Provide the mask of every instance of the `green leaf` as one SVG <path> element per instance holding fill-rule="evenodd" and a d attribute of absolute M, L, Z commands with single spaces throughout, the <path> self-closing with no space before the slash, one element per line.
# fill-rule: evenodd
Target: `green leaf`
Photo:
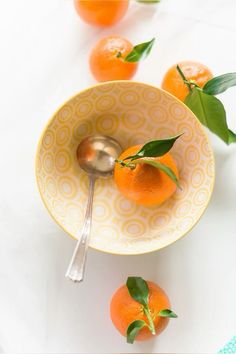
<path fill-rule="evenodd" d="M 150 4 L 158 3 L 162 0 L 135 0 L 141 3 Z"/>
<path fill-rule="evenodd" d="M 161 310 L 158 314 L 158 316 L 163 317 L 173 318 L 177 318 L 178 316 L 172 311 L 168 309 L 163 309 L 165 310 Z"/>
<path fill-rule="evenodd" d="M 140 277 L 128 277 L 126 284 L 127 287 L 130 295 L 133 299 L 145 306 L 148 306 L 148 297 L 149 291 L 148 286 L 145 280 Z"/>
<path fill-rule="evenodd" d="M 146 58 L 149 54 L 152 48 L 155 41 L 155 39 L 154 37 L 151 41 L 139 44 L 133 47 L 132 51 L 124 58 L 124 61 L 129 62 L 137 62 Z"/>
<path fill-rule="evenodd" d="M 128 326 L 126 334 L 127 336 L 127 343 L 133 344 L 134 341 L 136 337 L 139 332 L 143 327 L 147 326 L 146 322 L 142 320 L 135 320 Z"/>
<path fill-rule="evenodd" d="M 204 86 L 203 88 L 203 92 L 210 95 L 216 95 L 222 93 L 232 86 L 236 86 L 236 74 L 235 72 L 233 73 L 229 73 L 215 77 L 207 82 Z"/>
<path fill-rule="evenodd" d="M 142 163 L 148 164 L 156 168 L 157 168 L 166 173 L 177 186 L 179 188 L 181 188 L 179 182 L 178 178 L 177 177 L 173 171 L 172 169 L 165 165 L 157 161 L 141 159 L 133 162 L 135 164 L 144 164 Z"/>
<path fill-rule="evenodd" d="M 226 119 L 226 113 L 223 105 L 220 100 L 213 96 L 206 94 L 202 90 L 198 88 L 194 88 L 192 92 L 187 96 L 185 100 L 185 104 L 190 108 L 200 121 L 204 125 L 209 128 L 209 130 L 220 137 L 226 144 L 230 144 L 230 135 Z"/>
<path fill-rule="evenodd" d="M 165 139 L 152 141 L 147 143 L 134 155 L 126 157 L 124 160 L 131 159 L 129 160 L 133 161 L 140 158 L 147 157 L 158 157 L 162 156 L 168 152 L 171 149 L 175 142 L 182 134 L 179 134 L 179 135 Z"/>
<path fill-rule="evenodd" d="M 232 143 L 236 142 L 236 134 L 232 131 L 230 129 L 228 130 L 229 134 L 229 138 L 228 142 L 229 144 Z"/>

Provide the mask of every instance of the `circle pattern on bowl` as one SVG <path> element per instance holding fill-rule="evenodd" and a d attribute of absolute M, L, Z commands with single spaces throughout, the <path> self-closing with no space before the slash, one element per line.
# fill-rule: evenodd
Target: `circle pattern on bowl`
<path fill-rule="evenodd" d="M 128 82 L 104 83 L 88 89 L 72 98 L 57 111 L 44 131 L 40 142 L 36 159 L 36 173 L 40 193 L 45 204 L 51 215 L 64 230 L 75 238 L 79 238 L 85 211 L 88 189 L 88 177 L 78 166 L 75 152 L 80 141 L 87 135 L 100 133 L 112 136 L 119 141 L 124 149 L 130 146 L 184 132 L 183 136 L 177 141 L 172 150 L 172 154 L 179 168 L 182 190 L 178 190 L 174 195 L 161 206 L 149 208 L 136 205 L 123 197 L 117 189 L 112 178 L 108 180 L 97 180 L 96 185 L 94 203 L 94 214 L 90 246 L 99 250 L 119 254 L 139 254 L 157 250 L 170 244 L 185 234 L 196 224 L 206 207 L 212 192 L 214 181 L 214 160 L 211 148 L 202 127 L 193 114 L 186 106 L 167 93 L 157 88 L 145 84 Z"/>

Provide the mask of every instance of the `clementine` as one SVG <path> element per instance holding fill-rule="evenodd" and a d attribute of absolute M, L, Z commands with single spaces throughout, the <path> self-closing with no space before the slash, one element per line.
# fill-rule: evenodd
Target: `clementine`
<path fill-rule="evenodd" d="M 118 163 L 116 163 L 114 173 L 115 182 L 123 195 L 127 198 L 138 204 L 149 206 L 155 205 L 159 205 L 169 198 L 176 190 L 176 185 L 166 173 L 152 166 L 143 163 L 136 165 L 134 169 L 131 169 L 127 167 L 123 167 Z M 148 158 L 148 159 L 162 163 L 172 170 L 178 178 L 178 169 L 170 153 L 167 153 L 160 157 Z M 136 154 L 143 145 L 138 145 L 129 148 L 120 155 L 119 160 L 123 160 L 127 157 Z"/>
<path fill-rule="evenodd" d="M 200 87 L 203 87 L 207 81 L 208 81 L 214 76 L 208 67 L 198 62 L 188 61 L 183 61 L 179 63 L 177 63 L 188 81 L 192 80 L 194 82 Z M 188 86 L 184 83 L 182 78 L 177 70 L 176 65 L 173 65 L 166 73 L 163 79 L 161 87 L 182 101 L 184 101 L 189 92 Z"/>
<path fill-rule="evenodd" d="M 110 313 L 111 319 L 114 325 L 120 333 L 124 336 L 126 336 L 127 328 L 133 321 L 138 320 L 143 320 L 148 324 L 147 318 L 144 313 L 142 304 L 136 301 L 130 296 L 127 286 L 123 285 L 115 292 L 112 298 L 110 305 Z M 149 290 L 148 304 L 153 322 L 155 327 L 156 335 L 160 334 L 164 330 L 168 324 L 170 318 L 157 316 L 161 310 L 170 308 L 170 303 L 168 298 L 165 292 L 157 285 L 152 282 L 148 281 L 147 282 Z M 148 327 L 143 327 L 139 332 L 135 339 L 140 341 L 149 339 L 153 337 L 153 335 Z"/>
<path fill-rule="evenodd" d="M 93 76 L 99 81 L 124 80 L 132 78 L 136 71 L 138 66 L 137 62 L 127 62 L 122 59 L 133 50 L 133 45 L 126 39 L 119 36 L 112 35 L 114 36 L 109 36 L 102 39 L 96 44 L 91 53 L 90 58 L 90 66 Z"/>
<path fill-rule="evenodd" d="M 110 26 L 121 20 L 124 15 L 128 9 L 129 4 L 129 0 L 74 0 L 75 8 L 79 16 L 86 22 L 93 25 L 98 26 Z"/>

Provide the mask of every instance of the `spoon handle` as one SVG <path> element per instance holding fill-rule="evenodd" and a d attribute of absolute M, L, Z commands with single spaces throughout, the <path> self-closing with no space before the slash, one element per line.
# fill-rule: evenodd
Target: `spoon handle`
<path fill-rule="evenodd" d="M 87 253 L 92 220 L 92 212 L 93 202 L 94 188 L 96 179 L 92 176 L 90 176 L 89 190 L 89 194 L 88 198 L 86 211 L 84 223 L 82 229 L 82 234 L 80 238 L 77 242 L 76 247 L 73 254 L 67 271 L 65 276 L 69 278 L 75 282 L 80 282 L 83 280 Z"/>

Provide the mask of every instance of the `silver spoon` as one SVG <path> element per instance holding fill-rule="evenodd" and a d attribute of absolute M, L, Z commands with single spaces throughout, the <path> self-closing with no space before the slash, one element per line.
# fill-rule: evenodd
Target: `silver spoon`
<path fill-rule="evenodd" d="M 122 150 L 118 142 L 114 139 L 108 136 L 98 135 L 90 136 L 82 140 L 77 149 L 77 158 L 79 165 L 89 176 L 89 193 L 84 223 L 82 229 L 82 234 L 77 243 L 67 271 L 66 276 L 75 282 L 79 282 L 83 281 L 86 258 L 89 242 L 92 219 L 92 212 L 94 189 L 96 178 L 107 178 L 112 176 L 115 162 Z"/>

